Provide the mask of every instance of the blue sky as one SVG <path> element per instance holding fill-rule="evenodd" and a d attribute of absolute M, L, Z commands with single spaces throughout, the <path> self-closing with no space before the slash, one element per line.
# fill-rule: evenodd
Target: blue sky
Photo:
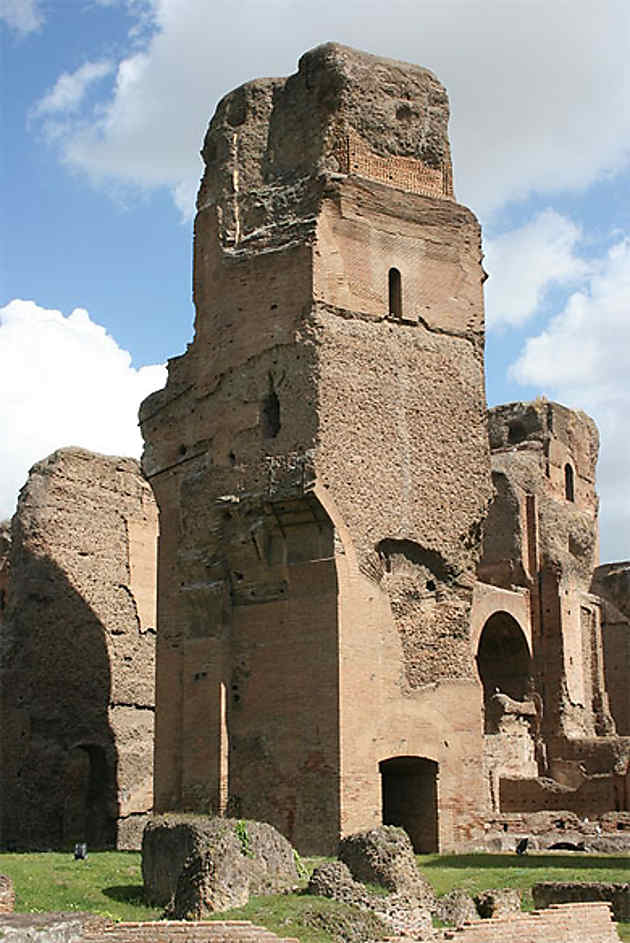
<path fill-rule="evenodd" d="M 301 0 L 245 0 L 238 6 L 217 0 L 0 0 L 3 79 L 3 262 L 0 331 L 0 517 L 11 515 L 16 493 L 31 463 L 61 445 L 78 444 L 101 451 L 139 454 L 140 442 L 134 421 L 139 399 L 163 383 L 165 359 L 182 352 L 192 335 L 191 272 L 191 216 L 201 165 L 198 153 L 206 126 L 221 95 L 254 76 L 291 74 L 302 51 L 331 39 L 430 67 L 449 88 L 452 136 L 456 195 L 476 212 L 484 226 L 487 318 L 487 385 L 490 404 L 542 394 L 586 410 L 597 419 L 601 433 L 602 560 L 630 558 L 630 438 L 628 434 L 630 337 L 630 5 L 624 0 L 466 0 L 312 3 Z"/>

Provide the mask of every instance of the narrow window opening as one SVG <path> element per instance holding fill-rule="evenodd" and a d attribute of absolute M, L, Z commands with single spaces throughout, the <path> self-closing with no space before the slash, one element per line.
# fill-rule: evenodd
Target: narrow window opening
<path fill-rule="evenodd" d="M 401 275 L 398 269 L 392 267 L 389 271 L 388 282 L 389 280 L 389 313 L 391 317 L 402 318 L 402 292 Z"/>
<path fill-rule="evenodd" d="M 263 400 L 261 411 L 261 421 L 263 438 L 275 438 L 280 430 L 281 426 L 280 415 L 280 402 L 275 390 L 274 380 L 270 371 L 269 376 L 269 391 Z"/>
<path fill-rule="evenodd" d="M 263 436 L 266 438 L 275 438 L 280 430 L 280 404 L 277 394 L 272 390 L 265 398 L 263 402 L 262 413 Z"/>
<path fill-rule="evenodd" d="M 574 486 L 574 474 L 572 466 L 568 463 L 567 463 L 564 470 L 565 478 L 565 499 L 573 503 L 575 501 Z"/>

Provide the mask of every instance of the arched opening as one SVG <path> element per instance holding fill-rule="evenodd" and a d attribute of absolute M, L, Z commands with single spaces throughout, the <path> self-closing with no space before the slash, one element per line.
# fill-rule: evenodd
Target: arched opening
<path fill-rule="evenodd" d="M 500 611 L 495 613 L 487 620 L 480 637 L 476 659 L 479 675 L 483 686 L 484 700 L 484 733 L 495 733 L 496 729 L 492 698 L 495 693 L 504 694 L 517 701 L 523 701 L 527 696 L 530 688 L 531 670 L 531 659 L 526 639 L 521 628 L 516 620 L 506 612 Z"/>
<path fill-rule="evenodd" d="M 391 317 L 402 318 L 402 287 L 400 271 L 396 268 L 391 268 L 389 271 L 388 281 L 389 293 L 389 313 Z"/>
<path fill-rule="evenodd" d="M 78 842 L 87 842 L 89 848 L 111 848 L 116 846 L 116 811 L 111 804 L 112 780 L 105 750 L 102 746 L 93 744 L 81 744 L 70 750 L 66 762 L 63 836 L 64 844 L 71 846 Z"/>
<path fill-rule="evenodd" d="M 572 466 L 568 463 L 564 467 L 565 487 L 565 496 L 566 500 L 573 502 L 575 501 L 574 485 L 574 474 Z"/>
<path fill-rule="evenodd" d="M 382 789 L 382 824 L 399 826 L 405 829 L 411 840 L 415 852 L 421 854 L 439 851 L 438 826 L 438 763 L 429 759 L 415 756 L 399 756 L 382 761 L 379 765 Z"/>

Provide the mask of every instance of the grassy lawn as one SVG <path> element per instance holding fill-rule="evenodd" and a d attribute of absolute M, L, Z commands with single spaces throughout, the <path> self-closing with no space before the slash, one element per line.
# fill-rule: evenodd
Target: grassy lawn
<path fill-rule="evenodd" d="M 74 861 L 71 853 L 0 854 L 0 873 L 8 874 L 14 881 L 17 896 L 16 911 L 85 910 L 108 916 L 116 920 L 154 920 L 160 918 L 160 910 L 147 907 L 143 902 L 139 853 L 131 852 L 91 852 L 86 862 Z M 533 853 L 522 857 L 513 854 L 437 855 L 418 855 L 418 865 L 439 896 L 457 887 L 473 895 L 485 889 L 508 887 L 522 891 L 525 908 L 532 908 L 531 885 L 541 880 L 627 882 L 630 878 L 630 858 L 619 856 L 562 855 Z M 351 921 L 351 909 L 343 904 L 298 894 L 251 898 L 247 906 L 217 915 L 223 918 L 248 919 L 281 935 L 298 937 L 302 943 L 330 943 L 331 937 L 318 926 L 318 915 L 325 915 L 343 937 L 346 921 Z M 621 939 L 630 941 L 630 923 L 619 927 Z M 303 859 L 310 870 L 325 859 Z"/>
<path fill-rule="evenodd" d="M 23 854 L 15 853 L 0 854 L 0 872 L 13 878 L 16 894 L 16 910 L 24 912 L 33 911 L 55 911 L 84 910 L 108 916 L 116 920 L 151 920 L 159 918 L 161 911 L 144 905 L 139 852 L 94 852 L 84 861 L 75 861 L 71 853 L 48 852 Z"/>
<path fill-rule="evenodd" d="M 531 895 L 531 885 L 541 881 L 599 881 L 624 883 L 630 881 L 630 857 L 607 855 L 530 853 L 521 857 L 515 854 L 417 855 L 418 866 L 440 896 L 455 888 L 463 890 L 472 895 L 493 888 L 513 888 L 521 891 L 526 910 L 533 906 Z"/>

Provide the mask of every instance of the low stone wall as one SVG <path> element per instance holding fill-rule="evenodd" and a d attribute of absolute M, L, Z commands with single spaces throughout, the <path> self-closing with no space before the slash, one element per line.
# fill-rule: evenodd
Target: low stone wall
<path fill-rule="evenodd" d="M 497 816 L 486 823 L 485 837 L 481 847 L 489 852 L 513 852 L 518 841 L 527 835 L 529 841 L 528 851 L 548 849 L 558 842 L 584 843 L 584 850 L 588 853 L 623 854 L 630 853 L 630 812 L 611 812 L 595 817 L 583 818 L 572 812 L 564 810 L 559 812 L 512 813 Z M 480 848 L 477 842 L 475 850 Z"/>
<path fill-rule="evenodd" d="M 590 901 L 607 902 L 611 904 L 615 920 L 630 922 L 630 883 L 576 882 L 541 882 L 533 885 L 532 892 L 536 908 L 546 908 L 553 904 Z"/>
<path fill-rule="evenodd" d="M 14 913 L 0 915 L 0 937 L 3 943 L 80 943 L 85 933 L 92 931 L 102 931 L 111 924 L 109 920 L 89 913 L 75 912 L 51 912 L 49 913 Z"/>
<path fill-rule="evenodd" d="M 615 781 L 613 775 L 600 774 L 590 777 L 576 790 L 546 778 L 525 779 L 502 777 L 500 781 L 500 808 L 502 812 L 530 812 L 550 810 L 568 810 L 580 815 L 600 815 L 615 807 Z"/>
<path fill-rule="evenodd" d="M 453 930 L 442 931 L 442 940 L 453 940 L 457 943 L 516 943 L 520 941 L 528 943 L 619 943 L 619 938 L 611 916 L 609 905 L 602 903 L 554 904 L 547 910 L 513 914 L 507 917 L 476 922 Z"/>
<path fill-rule="evenodd" d="M 179 921 L 161 921 L 159 922 L 134 922 L 118 923 L 101 932 L 90 932 L 81 937 L 80 943 L 300 943 L 295 938 L 280 938 L 264 928 L 255 925 L 247 921 L 223 921 L 201 922 Z"/>

